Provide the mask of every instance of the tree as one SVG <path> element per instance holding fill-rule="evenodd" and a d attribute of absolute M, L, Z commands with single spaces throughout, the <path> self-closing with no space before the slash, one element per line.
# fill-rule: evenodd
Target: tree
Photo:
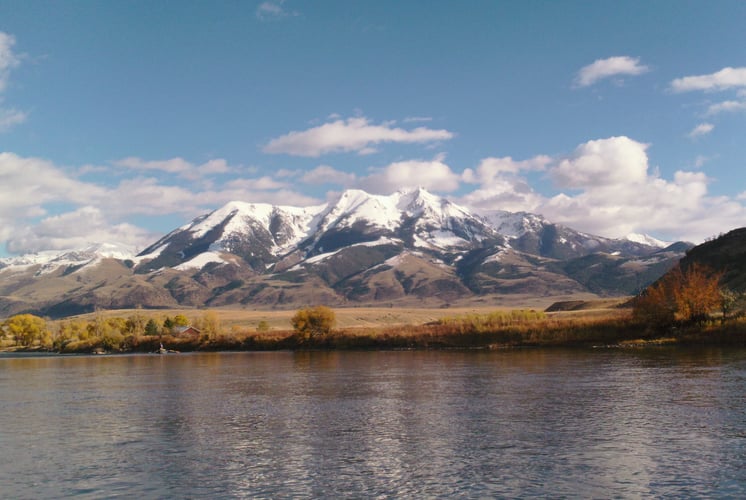
<path fill-rule="evenodd" d="M 314 337 L 330 333 L 336 322 L 335 313 L 329 307 L 323 306 L 315 306 L 317 307 L 299 309 L 291 319 L 291 323 L 299 338 L 303 340 L 308 340 Z"/>
<path fill-rule="evenodd" d="M 705 266 L 694 263 L 684 269 L 680 266 L 676 267 L 657 282 L 649 287 L 636 299 L 633 311 L 633 317 L 640 321 L 659 327 L 671 325 L 677 319 L 687 322 L 695 322 L 700 323 L 707 319 L 712 312 L 723 305 L 719 284 L 722 273 L 715 272 Z"/>
<path fill-rule="evenodd" d="M 719 283 L 723 273 L 716 272 L 705 266 L 693 262 L 685 271 L 678 267 L 674 270 L 673 277 L 675 285 L 673 291 L 678 313 L 684 321 L 702 323 L 721 305 L 721 299 Z"/>
<path fill-rule="evenodd" d="M 207 338 L 214 341 L 221 332 L 221 326 L 219 317 L 215 311 L 206 311 L 202 316 L 199 322 L 200 329 Z"/>
<path fill-rule="evenodd" d="M 146 324 L 144 316 L 138 311 L 127 319 L 125 327 L 127 332 L 133 335 L 134 338 L 136 339 L 145 333 L 145 326 Z"/>
<path fill-rule="evenodd" d="M 676 311 L 676 304 L 674 299 L 672 290 L 673 282 L 666 274 L 662 279 L 646 288 L 634 301 L 633 318 L 641 322 L 657 328 L 664 328 L 674 323 Z"/>
<path fill-rule="evenodd" d="M 184 327 L 189 325 L 189 321 L 187 317 L 181 314 L 176 314 L 178 315 L 175 315 L 172 321 L 174 327 Z"/>
<path fill-rule="evenodd" d="M 146 324 L 145 327 L 145 335 L 152 336 L 159 335 L 160 333 L 160 329 L 158 325 L 155 320 L 151 318 Z"/>
<path fill-rule="evenodd" d="M 256 331 L 261 333 L 266 332 L 270 330 L 270 326 L 268 321 L 264 320 L 262 320 L 257 324 Z"/>
<path fill-rule="evenodd" d="M 722 322 L 724 322 L 739 315 L 739 311 L 743 306 L 742 302 L 746 296 L 742 293 L 735 292 L 727 288 L 722 288 L 720 292 L 721 301 L 720 305 L 722 312 Z"/>
<path fill-rule="evenodd" d="M 20 314 L 7 319 L 4 325 L 4 329 L 10 334 L 14 336 L 15 342 L 23 346 L 29 346 L 33 344 L 35 340 L 42 340 L 47 333 L 45 320 L 37 316 L 29 314 Z"/>

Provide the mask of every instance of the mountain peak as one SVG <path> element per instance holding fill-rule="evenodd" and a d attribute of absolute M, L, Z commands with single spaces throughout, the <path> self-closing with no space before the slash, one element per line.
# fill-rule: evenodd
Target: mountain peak
<path fill-rule="evenodd" d="M 660 248 L 664 248 L 670 245 L 672 243 L 662 241 L 655 238 L 651 236 L 646 234 L 634 233 L 629 233 L 625 238 L 625 239 L 633 242 L 655 247 Z"/>

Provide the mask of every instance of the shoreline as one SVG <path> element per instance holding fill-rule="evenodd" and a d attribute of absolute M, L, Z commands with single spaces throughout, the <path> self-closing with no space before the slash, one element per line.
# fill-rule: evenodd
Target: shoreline
<path fill-rule="evenodd" d="M 135 344 L 117 349 L 104 349 L 101 342 L 96 342 L 70 346 L 59 350 L 37 346 L 29 347 L 8 346 L 0 348 L 0 354 L 10 354 L 52 356 L 85 355 L 119 355 L 136 354 L 177 355 L 183 353 L 289 351 L 293 352 L 314 351 L 373 351 L 414 350 L 421 351 L 466 350 L 489 351 L 527 349 L 642 349 L 666 347 L 686 348 L 693 347 L 706 347 L 739 348 L 746 347 L 746 328 L 742 324 L 737 330 L 726 324 L 721 327 L 692 327 L 673 335 L 641 336 L 639 329 L 631 329 L 625 332 L 616 331 L 617 338 L 612 339 L 607 335 L 598 335 L 594 338 L 566 337 L 562 339 L 561 331 L 544 331 L 541 339 L 532 341 L 515 337 L 515 332 L 497 331 L 478 334 L 470 333 L 452 335 L 423 335 L 422 331 L 415 335 L 365 334 L 347 331 L 333 333 L 308 340 L 300 340 L 291 332 L 282 332 L 280 336 L 249 335 L 242 338 L 226 336 L 211 340 L 162 338 L 165 352 L 159 352 L 160 339 L 156 338 L 140 338 Z M 600 323 L 593 329 L 598 332 L 605 330 Z"/>

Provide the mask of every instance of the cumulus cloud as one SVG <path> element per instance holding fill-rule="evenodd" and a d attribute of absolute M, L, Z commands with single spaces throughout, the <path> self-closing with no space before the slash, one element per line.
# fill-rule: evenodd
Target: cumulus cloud
<path fill-rule="evenodd" d="M 737 112 L 746 111 L 746 101 L 739 101 L 729 100 L 710 105 L 707 110 L 706 114 L 709 116 L 727 112 Z"/>
<path fill-rule="evenodd" d="M 186 187 L 149 177 L 138 176 L 123 179 L 113 186 L 78 179 L 79 171 L 99 170 L 94 168 L 68 169 L 59 167 L 48 161 L 36 158 L 24 158 L 12 153 L 0 153 L 0 239 L 12 253 L 22 253 L 50 249 L 64 249 L 79 248 L 94 242 L 115 242 L 141 246 L 154 240 L 153 228 L 145 229 L 132 225 L 131 218 L 138 215 L 153 216 L 178 215 L 187 219 L 194 217 L 232 200 L 240 200 L 289 205 L 315 205 L 319 200 L 293 191 L 288 184 L 266 176 L 253 179 L 235 179 L 217 186 L 203 187 L 191 183 Z M 145 165 L 135 172 L 154 170 L 168 172 L 178 177 L 197 168 L 206 171 L 222 172 L 226 166 L 223 160 L 214 160 L 198 166 L 181 159 L 177 161 L 151 162 L 142 160 L 130 161 L 130 165 Z"/>
<path fill-rule="evenodd" d="M 690 76 L 674 79 L 670 85 L 671 89 L 675 92 L 702 91 L 720 91 L 729 89 L 746 87 L 746 67 L 733 68 L 727 67 L 714 73 L 702 75 Z"/>
<path fill-rule="evenodd" d="M 396 162 L 379 169 L 373 169 L 371 174 L 359 181 L 359 187 L 373 193 L 380 194 L 388 194 L 405 187 L 422 187 L 428 190 L 442 192 L 452 192 L 459 188 L 461 176 L 457 174 L 445 163 L 442 155 L 430 160 L 413 160 Z"/>
<path fill-rule="evenodd" d="M 714 129 L 714 125 L 710 123 L 701 123 L 696 126 L 693 130 L 689 132 L 688 137 L 693 139 L 711 133 Z"/>
<path fill-rule="evenodd" d="M 392 122 L 378 125 L 372 124 L 366 117 L 356 117 L 345 120 L 340 119 L 303 131 L 294 131 L 272 140 L 264 146 L 263 152 L 273 154 L 286 154 L 305 157 L 317 157 L 328 153 L 356 152 L 360 154 L 369 154 L 376 151 L 374 146 L 381 143 L 429 143 L 451 139 L 455 134 L 446 130 L 440 130 L 420 127 L 409 130 L 392 126 Z"/>
<path fill-rule="evenodd" d="M 70 176 L 50 162 L 37 158 L 25 158 L 8 152 L 0 153 L 0 217 L 6 216 L 12 218 L 17 211 L 23 212 L 30 210 L 35 213 L 39 213 L 44 204 L 56 202 L 66 202 L 77 203 L 84 202 L 92 196 L 100 196 L 104 193 L 105 189 L 78 181 Z"/>
<path fill-rule="evenodd" d="M 584 231 L 609 237 L 620 237 L 632 232 L 647 233 L 667 238 L 682 238 L 697 242 L 718 232 L 743 225 L 746 209 L 738 200 L 708 195 L 708 186 L 711 180 L 704 172 L 677 171 L 671 180 L 662 178 L 656 170 L 650 168 L 647 151 L 651 145 L 621 136 L 588 141 L 577 146 L 569 156 L 550 159 L 543 157 L 525 161 L 542 167 L 546 176 L 553 180 L 560 192 L 544 194 L 535 191 L 526 175 L 529 170 L 511 166 L 517 162 L 504 159 L 482 176 L 473 173 L 468 181 L 481 183 L 479 187 L 461 198 L 461 202 L 467 206 L 483 210 L 494 209 L 540 213 L 550 220 Z M 483 161 L 487 167 L 494 162 Z"/>
<path fill-rule="evenodd" d="M 48 250 L 62 250 L 82 248 L 95 243 L 106 242 L 114 242 L 127 245 L 140 250 L 153 241 L 156 236 L 139 227 L 126 223 L 112 224 L 97 207 L 85 206 L 73 211 L 47 217 L 34 226 L 27 226 L 14 233 L 7 243 L 8 250 L 15 253 L 27 253 Z"/>
<path fill-rule="evenodd" d="M 551 169 L 550 175 L 557 185 L 564 188 L 579 189 L 613 185 L 623 182 L 628 183 L 638 183 L 645 180 L 648 167 L 648 160 L 646 152 L 648 145 L 633 140 L 624 136 L 589 141 L 578 146 L 572 156 L 562 160 Z"/>
<path fill-rule="evenodd" d="M 649 67 L 640 63 L 640 58 L 636 58 L 627 56 L 616 56 L 603 59 L 598 59 L 591 64 L 581 68 L 576 77 L 575 84 L 578 87 L 586 87 L 594 84 L 603 79 L 618 76 L 634 76 L 649 72 Z"/>

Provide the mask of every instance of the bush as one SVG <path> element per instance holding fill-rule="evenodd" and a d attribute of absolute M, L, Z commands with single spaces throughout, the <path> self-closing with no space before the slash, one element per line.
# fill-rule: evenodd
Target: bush
<path fill-rule="evenodd" d="M 317 306 L 310 308 L 305 308 L 297 311 L 291 319 L 291 323 L 298 337 L 302 340 L 306 341 L 312 338 L 327 334 L 331 332 L 336 323 L 335 313 L 329 307 L 323 306 Z"/>

